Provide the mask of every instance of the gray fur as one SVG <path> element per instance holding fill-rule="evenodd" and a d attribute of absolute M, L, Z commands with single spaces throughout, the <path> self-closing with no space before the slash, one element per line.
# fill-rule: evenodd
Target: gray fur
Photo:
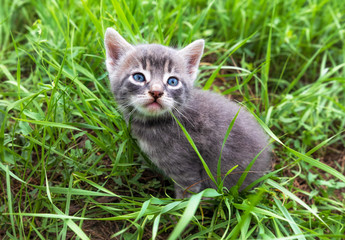
<path fill-rule="evenodd" d="M 196 78 L 197 69 L 203 52 L 204 40 L 197 40 L 181 50 L 176 50 L 165 46 L 152 44 L 133 46 L 128 43 L 112 28 L 108 28 L 105 35 L 105 44 L 107 56 L 106 62 L 112 89 L 121 111 L 127 121 L 131 120 L 131 128 L 132 134 L 137 140 L 142 151 L 146 153 L 155 164 L 177 183 L 175 189 L 177 198 L 181 198 L 185 188 L 197 193 L 206 188 L 216 186 L 209 179 L 200 160 L 180 128 L 169 112 L 173 112 L 189 133 L 214 176 L 216 177 L 218 160 L 224 138 L 229 125 L 238 111 L 240 106 L 217 94 L 193 88 L 193 83 Z M 229 188 L 237 183 L 239 178 L 247 166 L 259 152 L 263 151 L 256 161 L 241 188 L 243 188 L 270 170 L 270 150 L 268 146 L 268 138 L 253 116 L 242 107 L 223 150 L 221 163 L 223 175 L 235 165 L 239 166 L 225 179 L 225 186 Z M 141 83 L 134 81 L 132 76 L 136 73 L 143 73 L 147 81 Z M 176 77 L 179 81 L 178 87 L 173 87 L 167 84 L 168 77 Z M 150 92 L 160 92 L 162 96 L 156 99 Z M 152 104 L 155 100 L 157 104 Z"/>

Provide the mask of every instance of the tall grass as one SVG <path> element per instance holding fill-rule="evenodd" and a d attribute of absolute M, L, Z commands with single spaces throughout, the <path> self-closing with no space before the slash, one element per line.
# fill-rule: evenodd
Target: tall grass
<path fill-rule="evenodd" d="M 254 1 L 250 0 L 202 1 L 123 1 L 15 1 L 1 0 L 0 16 L 0 239 L 108 239 L 112 237 L 121 239 L 343 239 L 345 234 L 344 175 L 345 81 L 344 0 L 296 0 Z M 206 48 L 197 85 L 242 101 L 257 118 L 275 143 L 273 173 L 259 180 L 264 183 L 245 194 L 223 192 L 210 189 L 183 200 L 173 199 L 172 183 L 151 169 L 149 160 L 140 151 L 118 111 L 110 91 L 104 64 L 103 33 L 108 26 L 114 27 L 131 43 L 151 42 L 180 47 L 198 38 L 206 39 Z"/>

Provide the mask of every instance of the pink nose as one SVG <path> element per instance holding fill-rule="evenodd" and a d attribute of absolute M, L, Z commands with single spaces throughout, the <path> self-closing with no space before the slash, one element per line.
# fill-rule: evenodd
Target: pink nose
<path fill-rule="evenodd" d="M 160 84 L 154 83 L 150 88 L 149 93 L 152 97 L 156 99 L 161 97 L 163 94 L 163 88 Z"/>
<path fill-rule="evenodd" d="M 163 94 L 163 92 L 161 91 L 149 91 L 149 94 L 156 99 L 161 97 Z"/>

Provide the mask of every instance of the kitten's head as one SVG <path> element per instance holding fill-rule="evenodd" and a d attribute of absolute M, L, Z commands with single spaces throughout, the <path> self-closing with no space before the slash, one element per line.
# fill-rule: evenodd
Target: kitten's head
<path fill-rule="evenodd" d="M 199 63 L 203 52 L 204 44 L 204 40 L 197 40 L 181 50 L 177 50 L 160 45 L 152 44 L 134 46 L 130 44 L 112 28 L 108 28 L 105 34 L 106 64 L 112 89 L 121 110 L 128 118 L 132 113 L 134 118 L 147 118 L 161 116 L 170 111 L 180 111 L 189 96 L 193 83 L 196 78 Z"/>

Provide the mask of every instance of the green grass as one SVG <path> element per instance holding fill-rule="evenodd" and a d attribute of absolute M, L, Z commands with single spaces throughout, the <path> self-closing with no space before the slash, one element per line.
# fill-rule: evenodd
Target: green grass
<path fill-rule="evenodd" d="M 0 16 L 0 239 L 109 239 L 111 235 L 117 239 L 345 239 L 344 175 L 345 144 L 345 0 L 294 0 L 256 1 L 250 0 L 200 1 L 134 1 L 15 1 L 1 0 Z M 188 199 L 180 200 L 173 199 L 172 183 L 154 171 L 131 137 L 111 95 L 104 63 L 103 35 L 106 28 L 112 26 L 132 43 L 152 42 L 181 47 L 198 38 L 206 39 L 206 50 L 201 64 L 198 85 L 240 100 L 255 115 L 274 142 L 274 170 L 262 179 L 263 184 L 244 195 L 234 191 L 229 194 L 214 190 L 207 190 Z"/>

